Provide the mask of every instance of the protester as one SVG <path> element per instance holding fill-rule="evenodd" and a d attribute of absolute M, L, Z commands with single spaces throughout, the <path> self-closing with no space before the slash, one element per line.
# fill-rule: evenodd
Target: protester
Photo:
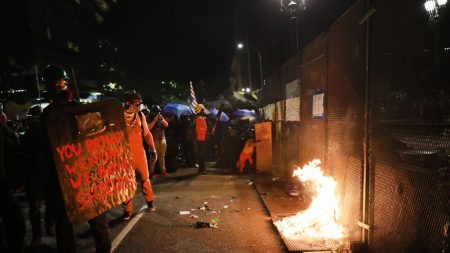
<path fill-rule="evenodd" d="M 4 124 L 0 124 L 0 203 L 0 220 L 3 224 L 4 230 L 0 231 L 0 252 L 24 252 L 24 239 L 26 231 L 26 227 L 23 214 L 18 202 L 12 194 L 10 190 L 10 172 L 15 169 L 14 160 L 10 154 L 11 152 L 15 152 L 15 149 L 20 145 L 16 134 Z"/>
<path fill-rule="evenodd" d="M 194 154 L 193 143 L 195 140 L 195 129 L 194 131 L 190 131 L 190 125 L 192 122 L 192 120 L 189 115 L 181 115 L 180 118 L 180 141 L 183 157 L 184 162 L 185 160 L 185 166 L 194 166 L 195 162 Z"/>
<path fill-rule="evenodd" d="M 152 105 L 151 112 L 149 118 L 151 120 L 148 126 L 152 134 L 155 146 L 158 159 L 153 161 L 150 165 L 150 175 L 153 179 L 155 173 L 156 161 L 158 161 L 160 173 L 163 176 L 169 176 L 166 169 L 165 161 L 165 157 L 167 148 L 167 144 L 165 136 L 165 130 L 169 125 L 168 120 L 164 118 L 161 114 L 161 108 L 157 105 Z"/>
<path fill-rule="evenodd" d="M 41 106 L 37 105 L 30 108 L 29 111 L 27 129 L 22 139 L 22 145 L 26 160 L 25 171 L 26 182 L 25 182 L 27 198 L 29 205 L 29 214 L 32 231 L 32 237 L 31 246 L 34 247 L 41 245 L 41 213 L 40 209 L 47 193 L 48 177 L 48 170 L 43 166 L 44 162 L 40 160 L 44 158 L 42 146 L 44 142 L 41 132 L 41 128 L 40 119 L 42 112 Z M 53 235 L 53 225 L 50 210 L 46 205 L 45 212 L 45 218 L 46 230 L 48 235 Z"/>
<path fill-rule="evenodd" d="M 149 130 L 145 117 L 142 112 L 139 111 L 139 107 L 141 103 L 141 95 L 135 91 L 127 91 L 124 95 L 124 110 L 126 127 L 128 135 L 133 162 L 133 166 L 142 184 L 142 191 L 148 207 L 146 211 L 154 211 L 157 209 L 154 205 L 154 195 L 149 178 L 147 159 L 143 144 L 143 138 L 152 153 L 151 162 L 157 159 L 157 156 L 153 139 L 151 132 Z M 129 220 L 132 215 L 132 198 L 123 203 L 123 207 L 124 213 L 122 217 L 125 220 Z"/>
<path fill-rule="evenodd" d="M 206 123 L 205 110 L 204 112 L 205 107 L 201 104 L 197 104 L 197 105 L 194 110 L 196 114 L 195 123 L 196 136 L 197 152 L 197 159 L 199 167 L 199 173 L 207 173 L 206 169 L 205 168 L 205 160 L 207 144 L 206 143 L 206 136 L 208 128 Z"/>
<path fill-rule="evenodd" d="M 47 129 L 47 119 L 49 114 L 56 109 L 80 104 L 73 99 L 73 95 L 67 84 L 68 77 L 65 71 L 61 66 L 55 65 L 49 65 L 45 70 L 43 76 L 43 80 L 46 84 L 47 88 L 47 97 L 50 103 L 43 111 L 41 122 L 43 127 L 42 129 L 45 143 L 44 144 L 45 155 L 44 164 L 49 170 L 49 207 L 55 219 L 55 225 L 57 245 L 58 252 L 76 252 L 76 245 L 73 227 L 68 218 L 63 199 L 63 194 L 60 187 L 55 164 L 54 165 Z M 97 253 L 111 252 L 111 241 L 109 235 L 108 227 L 106 221 L 106 212 L 88 221 L 94 237 Z"/>
<path fill-rule="evenodd" d="M 253 168 L 254 161 L 253 163 L 253 158 L 256 145 L 256 143 L 253 129 L 247 129 L 246 134 L 243 139 L 245 140 L 245 143 L 243 148 L 240 154 L 239 159 L 236 164 L 236 167 L 241 171 L 239 172 L 244 173 L 244 168 L 247 168 L 246 163 L 248 162 L 251 168 L 252 166 Z"/>

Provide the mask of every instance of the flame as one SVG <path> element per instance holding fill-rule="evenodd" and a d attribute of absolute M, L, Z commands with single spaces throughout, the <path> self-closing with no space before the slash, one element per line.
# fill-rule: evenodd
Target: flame
<path fill-rule="evenodd" d="M 316 159 L 303 166 L 303 168 L 299 168 L 294 171 L 293 175 L 299 179 L 307 189 L 312 189 L 315 194 L 313 197 L 310 207 L 306 210 L 300 212 L 293 216 L 285 218 L 274 223 L 278 229 L 285 237 L 296 240 L 300 239 L 323 240 L 338 240 L 345 237 L 345 233 L 343 227 L 336 223 L 338 216 L 338 201 L 334 194 L 337 183 L 332 177 L 325 176 L 320 167 L 320 160 Z"/>

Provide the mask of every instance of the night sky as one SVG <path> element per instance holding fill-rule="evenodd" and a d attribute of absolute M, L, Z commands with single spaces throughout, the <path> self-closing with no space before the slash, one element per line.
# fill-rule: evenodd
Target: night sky
<path fill-rule="evenodd" d="M 169 79 L 180 81 L 197 81 L 202 80 L 210 82 L 226 82 L 234 48 L 233 7 L 232 1 L 206 1 L 202 0 L 190 1 L 158 1 L 139 0 L 120 4 L 112 17 L 114 35 L 119 42 L 122 56 L 121 64 L 127 69 L 127 73 L 140 85 L 151 85 L 142 82 L 153 82 L 158 80 Z"/>
<path fill-rule="evenodd" d="M 155 81 L 172 79 L 181 82 L 192 80 L 197 83 L 202 80 L 206 85 L 220 91 L 227 88 L 231 61 L 236 49 L 234 22 L 234 0 L 158 1 L 136 0 L 134 1 L 119 1 L 118 5 L 105 24 L 110 34 L 117 41 L 120 52 L 119 64 L 127 73 L 128 86 L 151 90 Z M 277 48 L 284 49 L 292 47 L 286 41 L 283 45 L 283 40 L 288 41 L 292 34 L 286 17 L 281 13 L 278 0 L 249 0 L 249 35 L 251 41 L 272 40 L 267 43 L 273 43 L 274 38 L 281 43 Z M 324 30 L 352 4 L 354 0 L 316 0 L 307 2 L 308 6 L 301 19 L 302 44 L 306 44 Z M 284 55 L 291 56 L 290 50 L 284 50 Z M 275 49 L 262 46 L 262 51 Z M 280 53 L 280 62 L 284 60 Z M 266 61 L 272 59 L 266 56 Z M 262 52 L 264 56 L 269 52 Z M 267 61 L 265 65 L 270 65 Z"/>

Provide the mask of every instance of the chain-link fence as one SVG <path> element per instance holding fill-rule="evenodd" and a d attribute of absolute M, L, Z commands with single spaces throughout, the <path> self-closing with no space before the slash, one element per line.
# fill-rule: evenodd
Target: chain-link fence
<path fill-rule="evenodd" d="M 369 252 L 448 252 L 448 229 L 450 201 L 450 47 L 449 5 L 439 12 L 440 17 L 430 23 L 422 0 L 404 1 L 359 1 L 332 25 L 328 31 L 317 38 L 270 77 L 268 84 L 262 91 L 261 112 L 266 119 L 274 121 L 274 165 L 279 170 L 290 170 L 291 160 L 302 164 L 319 157 L 323 162 L 326 173 L 334 177 L 338 184 L 337 192 L 341 205 L 340 222 L 348 228 L 350 240 L 367 242 Z M 298 96 L 293 95 L 293 80 L 298 86 Z M 357 220 L 371 228 L 366 230 L 356 224 Z"/>

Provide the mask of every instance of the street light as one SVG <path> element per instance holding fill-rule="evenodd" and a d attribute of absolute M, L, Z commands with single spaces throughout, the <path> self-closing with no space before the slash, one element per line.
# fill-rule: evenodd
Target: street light
<path fill-rule="evenodd" d="M 437 23 L 440 17 L 440 12 L 442 8 L 446 6 L 447 2 L 447 0 L 428 0 L 424 3 L 424 7 L 428 14 L 429 22 L 433 25 Z"/>
<path fill-rule="evenodd" d="M 436 85 L 440 84 L 441 66 L 441 53 L 440 26 L 440 22 L 442 14 L 442 11 L 447 4 L 447 0 L 425 0 L 424 7 L 428 15 L 428 19 L 433 31 L 434 40 L 433 63 L 434 72 L 435 78 L 434 76 L 434 81 Z"/>
<path fill-rule="evenodd" d="M 262 65 L 262 58 L 261 54 L 259 50 L 254 44 L 252 48 L 257 52 L 259 61 L 260 75 L 260 82 L 261 88 L 264 84 L 263 70 Z M 238 43 L 237 46 L 238 49 L 240 50 L 244 48 L 244 44 L 242 43 Z"/>
<path fill-rule="evenodd" d="M 299 43 L 298 22 L 298 13 L 299 9 L 301 9 L 305 10 L 306 8 L 306 0 L 280 0 L 281 10 L 282 12 L 286 12 L 288 15 L 290 20 L 294 22 L 295 26 L 296 42 L 296 50 L 298 53 L 299 49 Z"/>

